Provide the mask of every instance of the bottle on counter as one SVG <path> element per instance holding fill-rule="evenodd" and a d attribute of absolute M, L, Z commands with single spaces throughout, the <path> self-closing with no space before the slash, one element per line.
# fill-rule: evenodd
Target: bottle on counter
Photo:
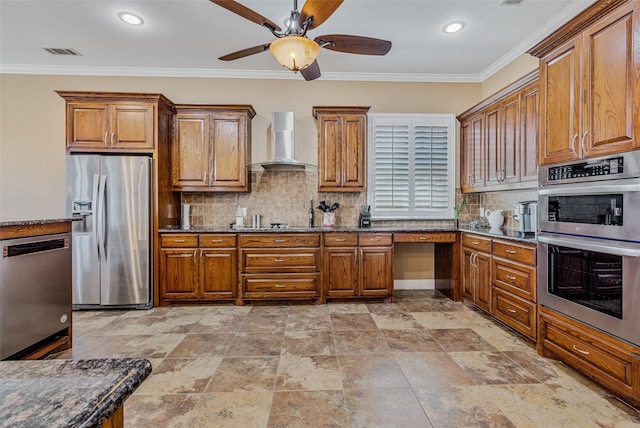
<path fill-rule="evenodd" d="M 309 226 L 311 229 L 314 225 L 314 215 L 313 200 L 311 196 L 310 200 L 309 217 Z"/>

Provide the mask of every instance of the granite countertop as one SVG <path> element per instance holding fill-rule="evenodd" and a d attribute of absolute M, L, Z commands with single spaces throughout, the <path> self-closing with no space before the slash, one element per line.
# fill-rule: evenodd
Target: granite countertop
<path fill-rule="evenodd" d="M 233 228 L 216 226 L 206 227 L 195 226 L 188 230 L 184 230 L 177 227 L 160 228 L 159 233 L 253 233 L 257 232 L 262 233 L 304 232 L 321 232 L 325 233 L 338 232 L 384 232 L 388 233 L 399 232 L 455 232 L 458 230 L 454 227 L 426 227 L 404 226 L 382 227 L 361 228 L 356 226 L 313 227 L 297 227 L 275 228 L 252 228 L 248 227 L 240 228 Z"/>
<path fill-rule="evenodd" d="M 21 226 L 29 226 L 38 225 L 59 223 L 63 222 L 67 222 L 81 220 L 80 218 L 63 218 L 59 219 L 42 219 L 20 220 L 4 219 L 0 219 L 0 227 Z"/>
<path fill-rule="evenodd" d="M 522 232 L 518 230 L 509 228 L 501 228 L 497 229 L 472 227 L 467 225 L 460 225 L 459 230 L 463 232 L 467 232 L 494 238 L 505 238 L 511 240 L 519 241 L 532 244 L 537 244 L 537 235 L 533 232 Z"/>
<path fill-rule="evenodd" d="M 101 427 L 115 412 L 152 371 L 151 364 L 148 360 L 140 358 L 121 358 L 119 359 L 66 360 L 10 361 L 0 361 L 0 420 L 2 426 L 21 427 Z"/>

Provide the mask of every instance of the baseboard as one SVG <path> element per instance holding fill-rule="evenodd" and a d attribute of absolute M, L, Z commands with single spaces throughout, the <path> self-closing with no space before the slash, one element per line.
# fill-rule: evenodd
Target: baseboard
<path fill-rule="evenodd" d="M 394 290 L 410 290 L 431 289 L 435 289 L 435 279 L 415 279 L 413 280 L 394 280 Z"/>

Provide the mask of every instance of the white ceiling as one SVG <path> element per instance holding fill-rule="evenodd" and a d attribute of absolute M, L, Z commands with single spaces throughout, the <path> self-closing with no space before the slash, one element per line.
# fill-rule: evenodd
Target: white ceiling
<path fill-rule="evenodd" d="M 220 55 L 269 42 L 275 39 L 269 31 L 206 0 L 0 0 L 0 72 L 12 73 L 155 76 L 194 76 L 266 78 L 302 78 L 281 68 L 268 52 L 228 62 L 217 60 Z M 527 50 L 572 17 L 590 5 L 595 0 L 522 0 L 520 5 L 501 5 L 501 0 L 346 0 L 322 26 L 307 33 L 311 39 L 324 34 L 350 34 L 391 40 L 393 46 L 386 56 L 367 56 L 334 52 L 324 49 L 318 59 L 323 79 L 409 81 L 482 81 Z M 280 25 L 293 7 L 293 0 L 239 0 L 243 4 Z M 121 10 L 139 14 L 145 21 L 144 26 L 134 27 L 121 23 L 117 15 Z M 455 19 L 467 22 L 462 32 L 451 35 L 443 33 L 442 27 Z M 51 55 L 41 48 L 73 48 L 83 55 L 75 57 Z"/>

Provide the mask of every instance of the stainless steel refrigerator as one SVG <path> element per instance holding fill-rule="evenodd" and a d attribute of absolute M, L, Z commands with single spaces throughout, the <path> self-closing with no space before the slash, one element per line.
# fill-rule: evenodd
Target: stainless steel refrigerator
<path fill-rule="evenodd" d="M 86 309 L 112 307 L 121 307 L 146 309 L 152 307 L 152 238 L 151 211 L 152 191 L 151 184 L 152 158 L 147 156 L 97 155 L 73 155 L 66 156 L 66 204 L 68 216 L 81 219 L 73 222 L 72 233 L 73 244 L 72 301 L 74 309 Z"/>

